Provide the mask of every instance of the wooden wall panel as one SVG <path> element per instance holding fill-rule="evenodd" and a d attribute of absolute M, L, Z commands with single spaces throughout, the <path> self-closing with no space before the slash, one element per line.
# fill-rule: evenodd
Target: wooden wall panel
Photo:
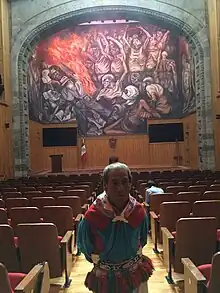
<path fill-rule="evenodd" d="M 216 115 L 220 115 L 220 0 L 208 0 L 209 16 L 209 22 L 210 38 L 211 60 L 212 87 L 213 109 L 213 121 L 215 140 L 216 167 L 216 169 L 220 170 L 220 157 L 219 153 L 220 145 L 220 120 L 216 119 Z"/>
<path fill-rule="evenodd" d="M 5 90 L 3 94 L 0 98 L 0 176 L 5 176 L 6 178 L 13 177 L 14 173 L 13 168 L 13 156 L 12 133 L 12 126 L 11 103 L 11 94 L 10 71 L 10 38 L 9 15 L 9 1 L 5 0 L 0 0 L 0 73 L 3 79 Z M 5 128 L 5 124 L 9 124 L 9 128 Z"/>
<path fill-rule="evenodd" d="M 71 171 L 79 169 L 101 169 L 108 164 L 109 155 L 110 156 L 114 155 L 119 157 L 120 161 L 124 162 L 134 168 L 157 168 L 160 166 L 169 167 L 178 165 L 177 160 L 173 157 L 177 156 L 177 147 L 176 143 L 162 143 L 150 144 L 149 141 L 148 135 L 134 135 L 114 136 L 117 140 L 115 149 L 111 149 L 109 145 L 109 136 L 95 137 L 89 137 L 85 139 L 85 143 L 87 151 L 87 160 L 85 164 L 83 164 L 80 157 L 81 145 L 81 139 L 78 140 L 78 147 L 68 147 L 46 148 L 42 148 L 42 127 L 66 127 L 66 124 L 50 125 L 42 125 L 36 122 L 30 121 L 29 130 L 30 128 L 30 143 L 31 165 L 31 170 L 36 172 L 49 171 L 50 169 L 50 155 L 55 154 L 63 154 L 63 167 L 64 171 Z M 184 122 L 184 132 L 188 132 L 189 139 L 179 143 L 179 154 L 182 158 L 181 165 L 194 168 L 197 168 L 198 162 L 198 151 L 196 127 L 196 115 L 193 114 L 183 119 L 163 120 L 153 120 L 148 123 L 161 123 Z"/>

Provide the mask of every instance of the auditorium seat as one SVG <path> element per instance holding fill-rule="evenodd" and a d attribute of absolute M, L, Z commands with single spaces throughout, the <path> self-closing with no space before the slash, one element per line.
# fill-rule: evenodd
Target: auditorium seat
<path fill-rule="evenodd" d="M 170 193 L 165 193 L 161 194 L 156 194 L 150 195 L 150 217 L 151 231 L 152 241 L 154 245 L 154 250 L 156 253 L 158 252 L 157 248 L 157 244 L 158 242 L 161 243 L 160 232 L 159 216 L 160 214 L 160 204 L 164 202 L 171 202 L 176 200 L 176 196 L 174 194 Z"/>
<path fill-rule="evenodd" d="M 23 195 L 27 198 L 29 199 L 27 200 L 30 200 L 34 197 L 39 197 L 43 196 L 43 193 L 40 191 L 34 190 L 36 191 L 32 191 L 24 192 Z"/>
<path fill-rule="evenodd" d="M 51 206 L 55 205 L 55 201 L 53 197 L 34 197 L 32 198 L 30 203 L 32 207 L 37 207 L 40 211 L 41 216 L 42 214 L 42 210 L 44 206 Z"/>
<path fill-rule="evenodd" d="M 192 212 L 194 217 L 215 217 L 217 221 L 217 230 L 218 228 L 217 235 L 217 239 L 219 243 L 220 241 L 220 200 L 206 200 L 202 201 L 198 201 L 193 204 Z"/>
<path fill-rule="evenodd" d="M 21 272 L 20 268 L 17 251 L 14 240 L 14 233 L 12 228 L 8 225 L 0 225 L 0 263 L 3 263 L 7 268 L 10 272 Z"/>
<path fill-rule="evenodd" d="M 10 213 L 11 217 L 11 225 L 14 230 L 14 234 L 17 235 L 16 229 L 18 224 L 27 223 L 40 223 L 41 221 L 40 212 L 38 208 L 36 207 L 19 207 L 15 208 L 12 208 Z"/>
<path fill-rule="evenodd" d="M 199 292 L 206 293 L 219 293 L 220 291 L 220 280 L 219 276 L 220 266 L 220 252 L 219 252 L 214 255 L 212 259 L 212 263 L 206 264 L 204 264 L 198 267 L 188 258 L 183 258 L 182 261 L 184 265 L 184 288 L 185 293 L 201 293 Z"/>
<path fill-rule="evenodd" d="M 44 206 L 42 210 L 42 214 L 43 220 L 45 223 L 52 223 L 57 227 L 58 233 L 59 236 L 63 236 L 65 235 L 67 231 L 73 231 L 74 229 L 74 225 L 72 208 L 69 206 Z"/>
<path fill-rule="evenodd" d="M 66 195 L 64 191 L 60 190 L 48 190 L 44 192 L 43 191 L 43 196 L 45 197 L 49 196 L 47 197 L 53 197 L 55 199 L 61 196 Z"/>
<path fill-rule="evenodd" d="M 58 234 L 57 229 L 55 225 L 51 223 L 39 223 L 35 224 L 22 224 L 18 225 L 18 235 L 19 247 L 21 262 L 21 267 L 22 271 L 26 273 L 37 263 L 43 262 L 47 260 L 49 266 L 50 272 L 50 278 L 62 277 L 63 272 L 65 272 L 65 287 L 68 287 L 70 283 L 69 277 L 71 272 L 73 259 L 72 254 L 70 250 L 72 238 L 72 231 L 68 231 L 60 242 L 58 240 Z"/>
<path fill-rule="evenodd" d="M 201 200 L 220 200 L 220 189 L 219 191 L 211 190 L 213 191 L 208 190 L 210 191 L 205 191 L 201 198 Z"/>
<path fill-rule="evenodd" d="M 18 207 L 24 207 L 29 205 L 29 202 L 27 198 L 22 198 L 23 197 L 19 198 L 9 198 L 5 200 L 5 204 L 7 209 L 8 217 L 9 218 L 10 218 L 10 214 L 11 208 Z"/>
<path fill-rule="evenodd" d="M 78 196 L 80 198 L 81 202 L 81 206 L 82 206 L 89 203 L 87 196 L 87 194 L 86 190 L 80 189 L 71 189 L 73 190 L 68 190 L 66 194 L 68 196 Z"/>
<path fill-rule="evenodd" d="M 48 265 L 47 263 L 35 265 L 32 269 L 28 274 L 18 273 L 9 273 L 4 265 L 0 263 L 0 281 L 1 287 L 0 289 L 2 293 L 12 293 L 17 292 L 24 293 L 28 293 L 32 292 L 37 293 L 49 293 L 50 288 L 49 277 L 49 270 Z"/>
<path fill-rule="evenodd" d="M 206 185 L 192 185 L 188 187 L 188 191 L 193 192 L 193 191 L 197 192 L 201 192 L 203 194 L 207 189 L 208 191 L 208 186 Z"/>
<path fill-rule="evenodd" d="M 163 248 L 164 264 L 168 274 L 167 278 L 169 282 L 172 282 L 172 265 L 175 273 L 183 274 L 184 268 L 181 259 L 185 257 L 189 257 L 197 266 L 201 265 L 205 263 L 210 263 L 213 255 L 216 251 L 217 220 L 213 217 L 205 217 L 203 218 L 183 218 L 178 220 L 176 224 L 176 237 L 175 240 L 171 232 L 166 227 L 161 228 L 163 237 Z"/>
<path fill-rule="evenodd" d="M 4 200 L 8 198 L 17 198 L 22 197 L 22 193 L 20 192 L 14 191 L 16 192 L 6 192 L 3 194 L 3 198 Z"/>
<path fill-rule="evenodd" d="M 183 192 L 188 190 L 183 186 L 181 185 L 177 185 L 175 186 L 168 186 L 166 189 L 167 193 L 174 193 L 172 194 L 176 195 L 180 192 Z"/>
<path fill-rule="evenodd" d="M 180 201 L 188 201 L 191 205 L 192 206 L 194 202 L 200 200 L 201 198 L 201 193 L 199 192 L 193 192 L 188 191 L 184 192 L 179 192 L 177 195 L 177 200 Z"/>

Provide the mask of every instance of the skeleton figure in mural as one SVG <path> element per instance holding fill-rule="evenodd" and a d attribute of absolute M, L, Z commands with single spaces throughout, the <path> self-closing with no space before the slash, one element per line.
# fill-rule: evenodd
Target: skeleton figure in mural
<path fill-rule="evenodd" d="M 158 82 L 163 88 L 168 90 L 171 94 L 174 93 L 174 92 L 177 87 L 177 78 L 176 65 L 174 60 L 168 59 L 167 60 L 168 54 L 165 50 L 161 54 L 161 60 L 159 63 L 157 73 L 158 78 Z"/>

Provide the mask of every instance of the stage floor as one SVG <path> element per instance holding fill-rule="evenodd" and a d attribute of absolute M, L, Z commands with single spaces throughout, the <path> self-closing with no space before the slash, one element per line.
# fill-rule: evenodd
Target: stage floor
<path fill-rule="evenodd" d="M 53 173 L 49 170 L 46 170 L 39 172 L 36 173 L 34 172 L 30 174 L 31 176 L 48 175 L 63 175 L 82 174 L 89 174 L 100 173 L 104 170 L 103 169 L 102 167 L 98 168 L 83 168 L 75 170 L 63 170 L 63 172 L 59 173 Z M 150 166 L 141 167 L 135 166 L 131 166 L 130 169 L 134 172 L 143 172 L 162 171 L 166 171 L 183 170 L 181 171 L 188 170 L 193 170 L 190 168 L 185 166 L 181 166 L 177 165 L 176 166 L 170 165 L 164 166 L 166 165 L 152 165 Z"/>

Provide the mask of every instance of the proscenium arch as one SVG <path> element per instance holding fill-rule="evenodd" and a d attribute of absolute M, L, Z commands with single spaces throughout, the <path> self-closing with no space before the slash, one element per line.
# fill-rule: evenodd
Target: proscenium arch
<path fill-rule="evenodd" d="M 197 36 L 198 31 L 203 30 L 203 24 L 196 19 L 194 20 L 196 24 L 194 28 L 182 20 L 171 15 L 158 11 L 140 7 L 128 6 L 99 6 L 76 10 L 57 16 L 35 27 L 25 38 L 20 47 L 20 51 L 17 55 L 17 58 L 11 61 L 16 61 L 16 71 L 15 75 L 17 79 L 18 88 L 14 90 L 13 109 L 17 111 L 19 106 L 20 117 L 13 117 L 17 120 L 14 124 L 14 141 L 16 145 L 15 166 L 15 175 L 20 176 L 26 175 L 29 168 L 29 134 L 28 95 L 28 81 L 27 77 L 28 69 L 28 60 L 35 47 L 39 42 L 55 33 L 71 26 L 74 26 L 80 23 L 97 20 L 118 19 L 127 19 L 140 21 L 142 23 L 150 23 L 159 25 L 170 30 L 175 33 L 175 31 L 180 35 L 184 36 L 188 42 L 192 50 L 195 63 L 196 85 L 197 118 L 198 130 L 198 137 L 200 138 L 206 134 L 206 125 L 201 113 L 207 113 L 207 106 L 201 100 L 205 94 L 204 50 L 200 40 Z M 213 168 L 212 163 L 202 160 L 207 150 L 203 144 L 204 140 L 199 139 L 199 160 L 201 169 Z M 20 142 L 18 146 L 18 138 Z"/>

